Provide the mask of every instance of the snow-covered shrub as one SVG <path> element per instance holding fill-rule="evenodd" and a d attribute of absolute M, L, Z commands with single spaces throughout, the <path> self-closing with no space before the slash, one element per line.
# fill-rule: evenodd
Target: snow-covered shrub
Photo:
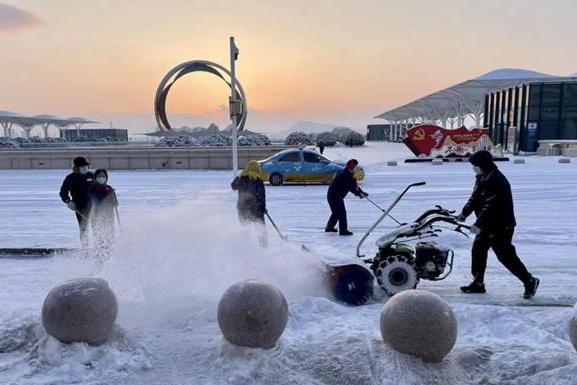
<path fill-rule="evenodd" d="M 199 142 L 196 138 L 189 136 L 173 136 L 171 137 L 162 137 L 156 146 L 161 147 L 194 147 L 199 146 Z"/>
<path fill-rule="evenodd" d="M 229 137 L 225 136 L 221 134 L 215 134 L 217 135 L 213 135 L 209 136 L 202 140 L 200 144 L 203 146 L 215 147 L 227 146 L 231 146 L 232 144 L 232 139 Z"/>
<path fill-rule="evenodd" d="M 270 139 L 265 135 L 253 133 L 243 134 L 238 137 L 238 144 L 241 146 L 266 146 L 271 144 Z"/>
<path fill-rule="evenodd" d="M 29 144 L 32 142 L 26 138 L 22 137 L 14 137 L 16 138 L 11 138 L 9 139 L 19 144 Z"/>
<path fill-rule="evenodd" d="M 19 143 L 15 141 L 10 138 L 0 138 L 0 149 L 11 149 L 18 148 L 20 147 Z"/>
<path fill-rule="evenodd" d="M 341 138 L 340 142 L 348 146 L 360 146 L 364 145 L 365 141 L 365 137 L 361 134 L 357 132 L 353 131 L 352 131 L 347 134 L 341 137 Z"/>
<path fill-rule="evenodd" d="M 353 132 L 353 130 L 347 127 L 336 127 L 330 132 L 337 137 L 337 141 L 342 142 L 341 138 L 342 139 L 351 132 Z"/>
<path fill-rule="evenodd" d="M 294 132 L 288 135 L 286 139 L 285 140 L 285 144 L 288 145 L 313 145 L 316 143 L 315 142 L 311 135 L 298 131 L 299 132 Z"/>
<path fill-rule="evenodd" d="M 337 142 L 337 136 L 330 132 L 322 132 L 316 136 L 316 143 L 318 146 L 321 142 L 326 146 L 334 146 Z"/>

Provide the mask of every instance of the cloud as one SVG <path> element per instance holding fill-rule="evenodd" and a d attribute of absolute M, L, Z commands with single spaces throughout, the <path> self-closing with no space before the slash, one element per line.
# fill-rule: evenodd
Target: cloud
<path fill-rule="evenodd" d="M 12 32 L 35 27 L 42 23 L 41 19 L 34 14 L 30 12 L 4 3 L 0 3 L 0 32 Z"/>

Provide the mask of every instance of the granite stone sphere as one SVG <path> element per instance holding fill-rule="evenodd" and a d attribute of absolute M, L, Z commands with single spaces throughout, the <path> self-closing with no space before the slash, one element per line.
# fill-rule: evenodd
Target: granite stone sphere
<path fill-rule="evenodd" d="M 45 299 L 42 310 L 42 321 L 44 327 L 49 334 L 64 343 L 83 342 L 93 345 L 100 345 L 106 342 L 112 332 L 117 315 L 118 309 L 116 297 L 104 279 L 98 279 L 85 278 L 67 281 L 52 289 Z"/>
<path fill-rule="evenodd" d="M 577 314 L 575 314 L 571 319 L 569 325 L 569 333 L 572 344 L 576 351 L 577 351 Z"/>
<path fill-rule="evenodd" d="M 217 318 L 220 329 L 226 340 L 235 345 L 254 348 L 272 348 L 280 337 L 285 329 L 288 319 L 288 307 L 286 299 L 279 289 L 268 283 L 256 280 L 246 280 L 235 284 L 228 288 L 219 302 Z"/>
<path fill-rule="evenodd" d="M 454 313 L 448 303 L 436 294 L 422 290 L 408 290 L 397 294 L 387 301 L 381 314 L 380 323 L 381 334 L 384 341 L 397 351 L 419 357 L 428 362 L 440 362 L 452 350 L 457 338 L 457 321 Z"/>

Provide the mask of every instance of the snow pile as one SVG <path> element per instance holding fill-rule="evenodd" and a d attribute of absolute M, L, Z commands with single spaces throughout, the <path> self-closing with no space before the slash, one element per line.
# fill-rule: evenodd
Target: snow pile
<path fill-rule="evenodd" d="M 8 363 L 0 363 L 0 377 L 9 379 L 16 373 L 17 384 L 64 383 L 71 379 L 81 379 L 86 382 L 99 379 L 105 376 L 110 379 L 128 377 L 131 373 L 152 368 L 151 356 L 144 347 L 135 342 L 138 338 L 117 327 L 107 344 L 96 347 L 81 343 L 63 344 L 46 333 L 42 327 L 39 318 L 33 316 L 19 317 L 1 325 L 0 334 L 0 353 L 6 354 L 10 353 L 13 359 Z"/>
<path fill-rule="evenodd" d="M 303 132 L 293 132 L 286 137 L 285 142 L 286 145 L 314 145 L 315 141 L 312 136 Z"/>

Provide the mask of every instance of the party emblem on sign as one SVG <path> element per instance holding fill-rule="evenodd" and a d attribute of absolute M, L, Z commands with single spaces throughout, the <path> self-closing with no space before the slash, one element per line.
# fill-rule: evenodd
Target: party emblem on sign
<path fill-rule="evenodd" d="M 426 139 L 425 138 L 425 133 L 423 129 L 419 129 L 415 131 L 413 138 L 414 140 L 418 140 L 418 141 Z"/>

